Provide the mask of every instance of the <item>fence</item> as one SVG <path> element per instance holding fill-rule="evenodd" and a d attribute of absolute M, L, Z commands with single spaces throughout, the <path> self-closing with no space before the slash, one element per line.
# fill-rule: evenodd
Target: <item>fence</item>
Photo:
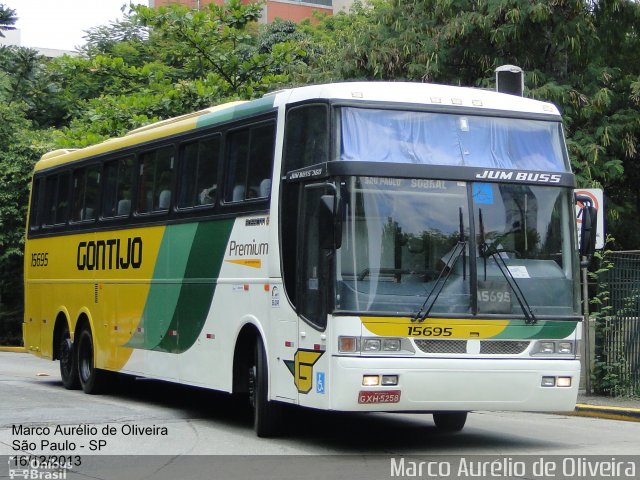
<path fill-rule="evenodd" d="M 610 262 L 611 268 L 604 272 L 599 279 L 600 284 L 609 290 L 606 315 L 600 315 L 596 324 L 596 364 L 595 373 L 597 389 L 601 393 L 614 396 L 621 395 L 640 395 L 640 251 L 630 251 L 626 252 L 608 252 L 605 259 Z"/>

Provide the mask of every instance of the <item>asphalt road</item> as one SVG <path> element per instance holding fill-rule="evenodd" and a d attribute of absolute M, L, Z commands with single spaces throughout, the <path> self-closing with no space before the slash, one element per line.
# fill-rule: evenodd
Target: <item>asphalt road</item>
<path fill-rule="evenodd" d="M 229 395 L 142 379 L 130 379 L 119 383 L 111 394 L 96 396 L 65 390 L 60 383 L 57 363 L 42 360 L 27 354 L 0 352 L 0 455 L 35 454 L 111 455 L 111 461 L 123 455 L 162 455 L 172 458 L 194 455 L 267 455 L 285 459 L 300 455 L 351 455 L 367 466 L 370 454 L 380 458 L 395 456 L 457 456 L 489 455 L 499 458 L 524 455 L 535 456 L 610 456 L 637 455 L 640 450 L 640 423 L 561 415 L 512 412 L 475 412 L 470 414 L 464 431 L 454 434 L 441 433 L 435 427 L 430 415 L 398 414 L 342 414 L 295 409 L 286 413 L 287 430 L 283 438 L 261 439 L 254 435 L 248 408 Z M 102 465 L 90 476 L 96 478 L 114 478 L 110 467 Z M 137 476 L 129 472 L 127 478 L 157 478 L 146 471 Z M 239 467 L 249 468 L 253 463 L 245 458 Z M 157 461 L 163 466 L 159 471 L 168 472 L 162 456 Z M 222 477 L 208 474 L 208 478 L 236 478 L 228 473 Z M 389 478 L 388 457 L 383 477 Z M 262 471 L 254 478 L 271 478 Z M 284 463 L 269 457 L 280 469 Z M 109 474 L 98 475 L 100 468 L 106 468 Z M 140 462 L 132 460 L 130 467 L 140 467 Z M 281 471 L 272 478 L 287 478 Z M 317 478 L 333 478 L 325 472 Z M 346 478 L 359 478 L 353 471 Z"/>

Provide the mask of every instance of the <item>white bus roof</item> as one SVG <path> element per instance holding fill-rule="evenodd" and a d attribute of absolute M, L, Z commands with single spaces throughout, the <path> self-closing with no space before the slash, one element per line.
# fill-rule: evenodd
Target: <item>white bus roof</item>
<path fill-rule="evenodd" d="M 499 110 L 507 112 L 542 114 L 553 116 L 560 116 L 559 112 L 555 105 L 514 95 L 499 93 L 494 91 L 463 87 L 458 87 L 435 84 L 410 82 L 345 82 L 301 87 L 280 91 L 273 94 L 276 98 L 275 104 L 294 103 L 314 99 L 326 99 L 352 101 L 361 101 L 401 103 L 456 107 L 467 107 L 480 110 Z"/>

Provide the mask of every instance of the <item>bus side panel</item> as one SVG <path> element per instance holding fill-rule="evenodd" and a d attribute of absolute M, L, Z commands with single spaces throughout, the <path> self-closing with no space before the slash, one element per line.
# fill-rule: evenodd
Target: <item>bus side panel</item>
<path fill-rule="evenodd" d="M 193 249 L 194 258 L 200 265 L 194 267 L 190 274 L 196 279 L 206 274 L 203 264 L 209 263 L 213 271 L 207 278 L 214 277 L 215 286 L 210 295 L 202 285 L 192 284 L 185 293 L 190 298 L 196 297 L 196 301 L 189 302 L 189 307 L 182 310 L 179 322 L 185 327 L 185 335 L 195 336 L 194 342 L 187 351 L 180 355 L 180 378 L 182 382 L 204 386 L 230 392 L 232 388 L 233 363 L 236 340 L 243 326 L 249 323 L 255 325 L 258 330 L 268 331 L 270 291 L 264 286 L 268 284 L 267 258 L 269 251 L 268 236 L 269 222 L 267 214 L 238 218 L 225 224 L 218 222 L 209 226 L 203 244 Z M 205 309 L 206 320 L 200 328 L 198 324 L 204 300 L 208 302 Z"/>
<path fill-rule="evenodd" d="M 27 350 L 33 354 L 40 355 L 40 334 L 42 323 L 44 316 L 42 308 L 43 285 L 32 282 L 32 277 L 35 266 L 35 257 L 32 257 L 32 251 L 35 249 L 32 241 L 27 241 L 25 247 L 24 270 L 24 291 L 25 299 L 24 310 L 23 333 L 24 345 Z"/>

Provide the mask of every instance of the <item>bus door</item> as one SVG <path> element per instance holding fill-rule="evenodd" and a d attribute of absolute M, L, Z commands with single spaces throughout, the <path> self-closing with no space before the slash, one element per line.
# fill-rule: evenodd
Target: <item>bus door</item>
<path fill-rule="evenodd" d="M 310 183 L 303 187 L 300 209 L 297 256 L 298 260 L 297 297 L 299 334 L 295 365 L 295 380 L 301 405 L 327 408 L 329 395 L 328 387 L 330 359 L 327 353 L 327 342 L 331 337 L 328 331 L 327 316 L 334 297 L 334 263 L 336 239 L 341 237 L 336 227 L 337 200 L 333 183 Z"/>

